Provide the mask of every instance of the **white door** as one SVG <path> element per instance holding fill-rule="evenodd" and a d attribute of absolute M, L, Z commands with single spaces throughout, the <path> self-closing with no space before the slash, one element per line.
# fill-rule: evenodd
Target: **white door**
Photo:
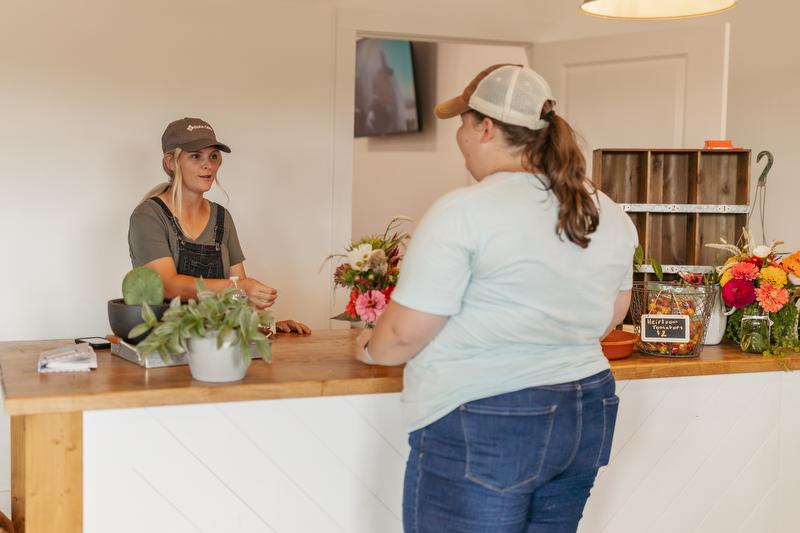
<path fill-rule="evenodd" d="M 531 64 L 551 85 L 557 100 L 557 112 L 566 118 L 584 139 L 588 169 L 591 173 L 591 150 L 599 148 L 700 148 L 705 139 L 725 138 L 727 95 L 727 70 L 730 33 L 729 24 L 710 21 L 702 26 L 686 29 L 608 36 L 538 44 L 533 47 Z"/>

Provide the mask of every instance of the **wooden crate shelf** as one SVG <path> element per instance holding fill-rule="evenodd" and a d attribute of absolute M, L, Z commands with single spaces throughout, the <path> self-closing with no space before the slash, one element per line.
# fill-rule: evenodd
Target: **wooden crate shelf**
<path fill-rule="evenodd" d="M 657 258 L 663 265 L 717 265 L 726 258 L 726 253 L 703 246 L 723 238 L 730 242 L 736 242 L 747 220 L 750 171 L 750 150 L 634 149 L 597 149 L 593 155 L 593 181 L 596 186 L 625 208 L 638 230 L 640 243 L 644 249 L 646 257 Z"/>

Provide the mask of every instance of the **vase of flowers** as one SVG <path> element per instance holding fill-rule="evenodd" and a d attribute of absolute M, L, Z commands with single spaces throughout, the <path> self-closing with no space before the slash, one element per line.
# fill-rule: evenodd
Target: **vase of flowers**
<path fill-rule="evenodd" d="M 726 336 L 751 353 L 770 353 L 775 350 L 799 350 L 798 329 L 797 286 L 795 282 L 800 280 L 800 251 L 784 257 L 776 249 L 783 241 L 774 241 L 769 245 L 752 246 L 749 232 L 745 229 L 743 233 L 743 244 L 739 246 L 729 244 L 723 240 L 721 244 L 709 244 L 708 246 L 727 251 L 732 254 L 717 270 L 722 291 L 721 295 L 728 316 Z"/>
<path fill-rule="evenodd" d="M 400 271 L 399 265 L 405 243 L 409 237 L 408 233 L 397 229 L 404 223 L 411 220 L 405 217 L 395 217 L 390 221 L 383 234 L 366 236 L 354 241 L 346 247 L 344 254 L 333 254 L 326 258 L 326 262 L 336 257 L 341 261 L 334 273 L 334 285 L 349 289 L 349 299 L 343 313 L 332 318 L 356 323 L 361 322 L 367 327 L 372 327 L 388 305 Z"/>

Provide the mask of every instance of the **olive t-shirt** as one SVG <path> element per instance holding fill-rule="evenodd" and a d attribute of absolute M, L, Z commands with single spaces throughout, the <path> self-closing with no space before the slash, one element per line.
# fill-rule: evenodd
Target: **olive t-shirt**
<path fill-rule="evenodd" d="M 142 266 L 156 259 L 170 256 L 178 265 L 178 239 L 174 229 L 166 214 L 153 199 L 147 199 L 140 203 L 133 212 L 130 218 L 128 239 L 131 260 L 134 267 Z M 206 245 L 214 245 L 214 229 L 218 208 L 224 211 L 224 231 L 221 246 L 222 258 L 225 278 L 230 276 L 230 266 L 239 264 L 245 259 L 239 242 L 237 233 L 230 213 L 218 204 L 211 202 L 211 211 L 208 224 L 195 240 L 185 238 L 189 242 Z"/>

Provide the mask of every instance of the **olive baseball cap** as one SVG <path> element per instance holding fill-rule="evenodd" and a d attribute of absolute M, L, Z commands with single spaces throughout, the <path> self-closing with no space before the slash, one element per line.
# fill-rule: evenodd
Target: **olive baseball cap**
<path fill-rule="evenodd" d="M 549 123 L 541 119 L 542 108 L 548 100 L 556 103 L 549 85 L 540 75 L 531 69 L 517 64 L 497 64 L 489 67 L 480 72 L 466 87 L 460 95 L 438 104 L 434 110 L 437 117 L 441 119 L 451 118 L 463 114 L 471 109 L 508 124 L 523 126 L 533 130 L 543 129 Z"/>
<path fill-rule="evenodd" d="M 195 151 L 212 146 L 229 154 L 232 150 L 226 145 L 217 141 L 215 133 L 212 127 L 204 120 L 197 118 L 191 118 L 187 117 L 172 122 L 167 126 L 162 136 L 162 152 L 166 153 L 178 148 L 189 151 Z"/>

